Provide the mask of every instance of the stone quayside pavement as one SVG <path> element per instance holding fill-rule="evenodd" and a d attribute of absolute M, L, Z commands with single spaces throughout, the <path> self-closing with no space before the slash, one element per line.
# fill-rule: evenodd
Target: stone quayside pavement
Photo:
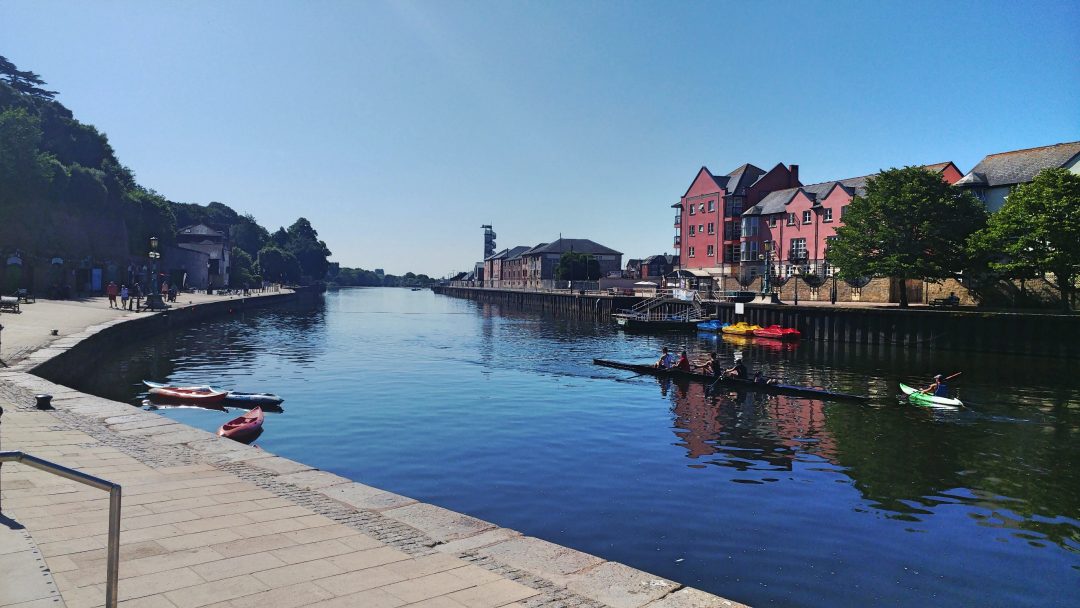
<path fill-rule="evenodd" d="M 44 358 L 41 350 L 11 368 L 0 367 L 0 449 L 22 451 L 123 485 L 119 605 L 131 608 L 423 607 L 598 607 L 701 608 L 739 604 L 622 565 L 508 530 L 480 520 L 351 481 L 173 421 L 158 414 L 74 391 L 25 372 Z M 108 494 L 20 464 L 7 463 L 0 479 L 0 606 L 24 608 L 89 608 L 103 606 L 105 597 Z M 36 410 L 33 394 L 52 393 L 55 411 Z M 99 331 L 124 320 L 117 319 L 86 331 Z"/>

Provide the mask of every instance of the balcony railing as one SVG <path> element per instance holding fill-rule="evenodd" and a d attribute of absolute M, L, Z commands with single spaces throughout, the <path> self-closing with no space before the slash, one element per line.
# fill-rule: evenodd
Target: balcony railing
<path fill-rule="evenodd" d="M 681 214 L 680 215 L 676 215 L 674 221 L 674 226 L 677 227 L 681 226 L 682 217 Z"/>

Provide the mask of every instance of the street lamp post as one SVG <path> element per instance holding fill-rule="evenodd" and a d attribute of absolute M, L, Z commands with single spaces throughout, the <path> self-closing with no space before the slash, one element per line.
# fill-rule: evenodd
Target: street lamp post
<path fill-rule="evenodd" d="M 764 253 L 758 258 L 764 261 L 763 277 L 762 282 L 762 294 L 768 295 L 771 291 L 770 278 L 770 269 L 771 265 L 770 256 L 770 242 L 764 242 Z"/>
<path fill-rule="evenodd" d="M 157 261 L 162 255 L 157 251 L 159 242 L 159 238 L 155 236 L 150 238 L 150 252 L 147 254 L 151 261 L 151 287 L 146 299 L 146 307 L 150 310 L 163 309 L 166 307 L 161 297 L 157 279 Z"/>

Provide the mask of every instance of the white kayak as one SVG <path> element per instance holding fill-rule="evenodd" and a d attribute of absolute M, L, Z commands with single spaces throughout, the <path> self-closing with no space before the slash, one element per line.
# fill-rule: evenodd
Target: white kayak
<path fill-rule="evenodd" d="M 909 400 L 918 405 L 932 406 L 963 407 L 963 404 L 959 399 L 936 396 L 920 392 L 919 390 L 906 385 L 900 382 L 900 388 L 902 392 L 908 396 Z"/>

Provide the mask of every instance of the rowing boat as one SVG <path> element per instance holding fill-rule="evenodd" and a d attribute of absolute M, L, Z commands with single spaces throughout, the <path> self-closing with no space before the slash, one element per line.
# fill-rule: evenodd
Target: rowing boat
<path fill-rule="evenodd" d="M 227 391 L 225 401 L 234 406 L 248 408 L 255 405 L 261 405 L 268 408 L 272 411 L 281 411 L 280 405 L 284 400 L 276 394 L 232 391 Z M 225 389 L 215 389 L 209 386 L 199 386 L 175 387 L 170 385 L 143 380 L 143 384 L 150 388 L 171 389 L 202 392 L 223 390 Z"/>
<path fill-rule="evenodd" d="M 936 396 L 922 392 L 910 386 L 900 383 L 900 388 L 903 393 L 908 396 L 909 401 L 917 405 L 930 406 L 963 407 L 963 403 L 959 399 Z"/>
<path fill-rule="evenodd" d="M 720 386 L 778 394 L 836 400 L 867 401 L 869 397 L 825 390 L 816 388 L 785 384 L 772 384 L 734 378 L 719 378 L 700 373 L 674 369 L 659 368 L 646 364 L 635 364 L 599 359 L 593 359 L 595 365 L 635 372 L 639 374 L 647 374 L 664 377 L 681 378 L 716 384 Z"/>
<path fill-rule="evenodd" d="M 224 424 L 218 431 L 218 435 L 239 441 L 243 441 L 254 438 L 262 428 L 264 417 L 263 410 L 259 407 L 255 407 L 250 411 Z"/>
<path fill-rule="evenodd" d="M 224 400 L 227 395 L 227 391 L 221 391 L 200 387 L 198 388 L 150 388 L 148 392 L 151 399 L 157 399 L 173 401 L 181 401 L 197 403 L 218 403 Z"/>

